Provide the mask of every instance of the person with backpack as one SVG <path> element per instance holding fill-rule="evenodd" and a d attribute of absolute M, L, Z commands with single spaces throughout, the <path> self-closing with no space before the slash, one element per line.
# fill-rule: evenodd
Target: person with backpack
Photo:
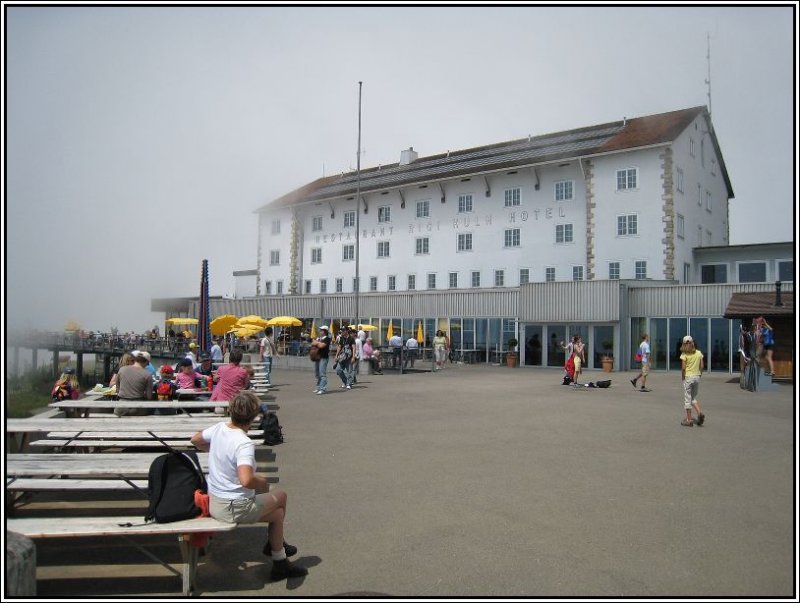
<path fill-rule="evenodd" d="M 273 563 L 270 576 L 273 581 L 304 576 L 308 573 L 306 569 L 292 564 L 287 558 L 297 554 L 297 548 L 284 541 L 284 521 L 287 504 L 287 494 L 280 490 L 271 491 L 267 479 L 256 474 L 255 444 L 247 434 L 251 424 L 260 413 L 258 397 L 251 391 L 240 391 L 229 404 L 230 422 L 220 422 L 192 436 L 191 443 L 199 450 L 208 452 L 208 476 L 207 480 L 211 516 L 221 521 L 239 523 L 269 522 L 266 542 L 262 551 L 264 555 L 271 556 Z"/>
<path fill-rule="evenodd" d="M 355 353 L 355 341 L 350 327 L 344 327 L 339 336 L 337 353 L 335 359 L 336 372 L 342 382 L 341 388 L 349 390 L 352 389 L 353 379 L 352 364 Z"/>

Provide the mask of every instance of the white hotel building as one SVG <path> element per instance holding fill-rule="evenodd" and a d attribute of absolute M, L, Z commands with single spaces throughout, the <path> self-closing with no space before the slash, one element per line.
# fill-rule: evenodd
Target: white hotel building
<path fill-rule="evenodd" d="M 702 248 L 728 248 L 728 204 L 734 193 L 707 108 L 691 108 L 419 158 L 413 149 L 402 151 L 399 163 L 318 179 L 258 209 L 259 231 L 257 270 L 238 273 L 255 282 L 255 295 L 244 299 L 212 301 L 212 313 L 294 314 L 311 322 L 372 322 L 381 326 L 376 338 L 381 341 L 390 322 L 408 337 L 422 321 L 426 342 L 439 327 L 450 333 L 456 348 L 470 352 L 469 357 L 476 362 L 498 362 L 510 336 L 520 340 L 521 365 L 558 367 L 564 355 L 548 344 L 580 332 L 589 345 L 588 367 L 599 367 L 602 354 L 613 354 L 617 369 L 626 369 L 640 332 L 649 331 L 655 352 L 655 368 L 674 368 L 673 343 L 689 331 L 702 338 L 701 349 L 718 350 L 711 369 L 732 370 L 732 322 L 721 317 L 732 291 L 769 291 L 774 280 L 794 273 L 791 244 L 780 244 L 765 262 L 764 281 L 747 285 L 703 285 Z M 736 262 L 725 281 L 735 282 Z M 658 301 L 646 292 L 658 288 Z"/>

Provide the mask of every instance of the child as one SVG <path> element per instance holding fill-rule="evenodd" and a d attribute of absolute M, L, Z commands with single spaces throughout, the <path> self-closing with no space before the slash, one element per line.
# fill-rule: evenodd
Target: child
<path fill-rule="evenodd" d="M 161 379 L 156 386 L 156 392 L 158 400 L 172 400 L 179 386 L 172 380 L 174 373 L 172 366 L 168 365 L 165 365 L 160 368 Z"/>
<path fill-rule="evenodd" d="M 683 339 L 680 358 L 682 362 L 682 377 L 684 392 L 684 405 L 686 417 L 680 424 L 684 426 L 691 426 L 696 422 L 699 427 L 704 424 L 705 416 L 702 412 L 697 398 L 698 394 L 701 375 L 704 368 L 704 358 L 702 353 L 696 349 L 695 344 L 691 336 L 687 335 Z M 692 406 L 698 415 L 695 422 L 692 417 Z"/>
<path fill-rule="evenodd" d="M 75 400 L 80 397 L 80 385 L 74 369 L 67 367 L 56 382 L 51 392 L 51 401 Z M 89 408 L 78 409 L 77 412 L 85 417 L 89 416 Z"/>
<path fill-rule="evenodd" d="M 176 377 L 177 384 L 179 389 L 195 389 L 195 379 L 205 379 L 205 377 L 194 370 L 192 359 L 187 357 L 180 360 L 178 364 L 178 373 Z"/>

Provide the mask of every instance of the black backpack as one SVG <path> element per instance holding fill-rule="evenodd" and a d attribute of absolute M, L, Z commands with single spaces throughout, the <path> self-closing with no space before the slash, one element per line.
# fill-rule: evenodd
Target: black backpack
<path fill-rule="evenodd" d="M 263 416 L 260 427 L 263 431 L 264 437 L 264 443 L 267 445 L 275 445 L 283 443 L 284 439 L 282 433 L 282 428 L 278 420 L 277 415 L 273 412 L 268 412 Z"/>
<path fill-rule="evenodd" d="M 207 489 L 206 482 L 197 455 L 194 451 L 177 452 L 173 451 L 157 457 L 151 464 L 148 477 L 149 505 L 145 518 L 147 522 L 167 523 L 196 517 L 201 514 L 201 509 L 195 505 L 194 492 L 199 489 L 205 493 Z"/>

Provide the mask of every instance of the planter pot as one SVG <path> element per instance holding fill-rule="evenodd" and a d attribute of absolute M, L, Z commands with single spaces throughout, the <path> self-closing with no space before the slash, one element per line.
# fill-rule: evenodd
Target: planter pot
<path fill-rule="evenodd" d="M 613 358 L 609 357 L 603 357 L 602 360 L 602 367 L 603 371 L 608 373 L 613 372 Z"/>
<path fill-rule="evenodd" d="M 508 352 L 506 357 L 507 365 L 507 366 L 511 368 L 515 368 L 517 365 L 517 354 L 514 352 Z"/>

